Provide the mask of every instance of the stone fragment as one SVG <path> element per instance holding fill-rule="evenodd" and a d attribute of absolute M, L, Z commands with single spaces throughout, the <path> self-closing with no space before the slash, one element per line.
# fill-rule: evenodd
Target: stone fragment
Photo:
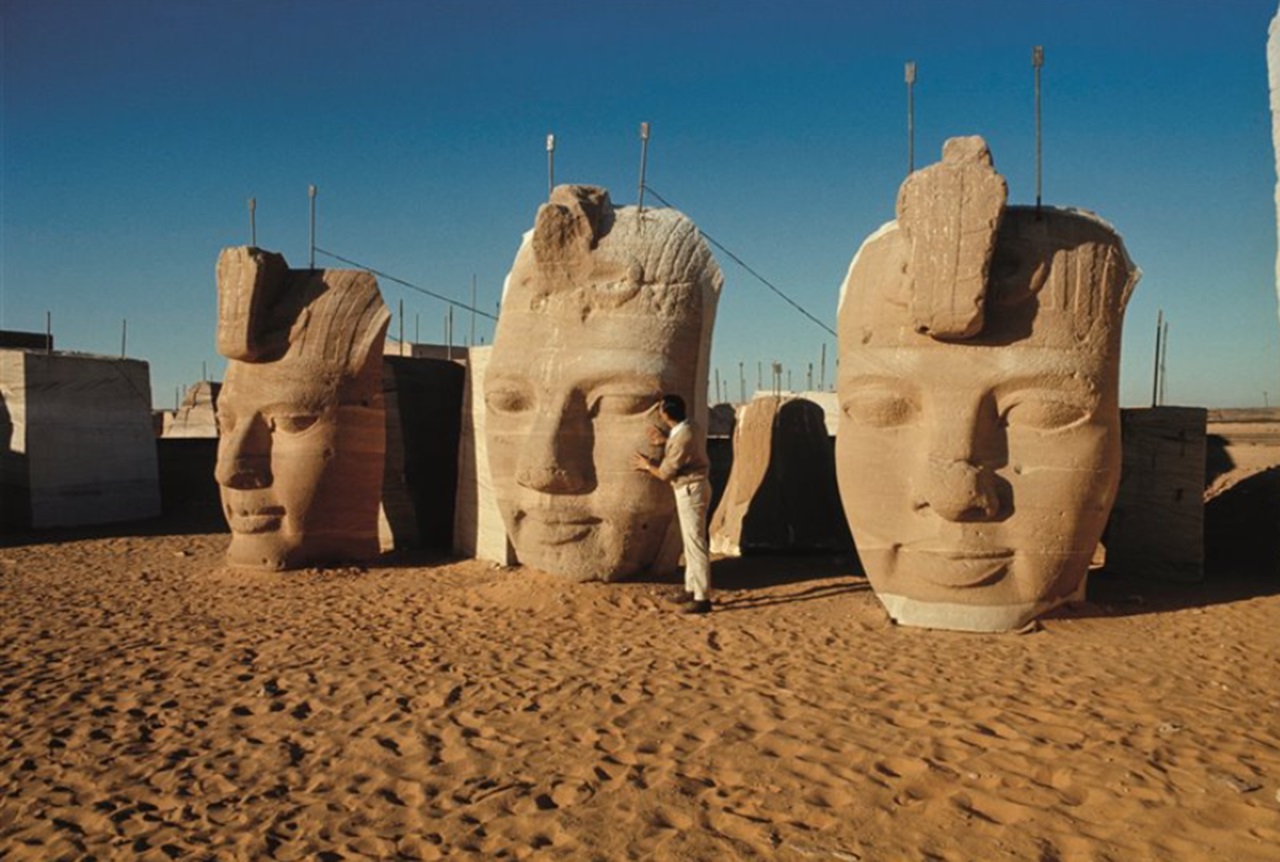
<path fill-rule="evenodd" d="M 681 394 L 700 433 L 707 427 L 706 385 L 711 331 L 722 275 L 693 221 L 674 210 L 613 206 L 604 188 L 560 185 L 540 209 L 509 273 L 484 387 L 489 462 L 498 504 L 519 561 L 542 570 L 579 580 L 612 580 L 641 571 L 671 568 L 680 547 L 671 489 L 632 468 L 633 453 L 650 448 L 646 430 L 655 424 L 654 407 L 662 393 Z"/>
<path fill-rule="evenodd" d="M 156 443 L 151 416 L 151 395 L 148 363 L 139 360 L 23 349 L 0 349 L 0 524 L 11 528 L 72 526 L 146 519 L 161 515 Z"/>
<path fill-rule="evenodd" d="M 1203 489 L 1206 470 L 1206 410 L 1202 408 L 1161 406 L 1121 410 L 1122 468 L 1116 499 L 1104 535 L 1106 569 L 1120 574 L 1185 582 L 1199 581 L 1204 578 L 1205 543 L 1205 507 Z"/>
<path fill-rule="evenodd" d="M 827 434 L 823 409 L 809 400 L 779 396 L 759 396 L 741 408 L 733 439 L 733 464 L 726 488 L 710 522 L 710 543 L 712 552 L 736 556 L 752 550 L 841 550 L 850 547 L 836 486 L 832 441 Z"/>
<path fill-rule="evenodd" d="M 911 174 L 901 186 L 897 204 L 897 224 L 911 247 L 908 265 L 911 315 L 917 332 L 944 339 L 965 339 L 982 331 L 983 311 L 989 271 L 1000 221 L 1007 199 L 1007 184 L 994 169 L 990 151 L 980 136 L 949 139 L 944 145 L 942 162 Z"/>

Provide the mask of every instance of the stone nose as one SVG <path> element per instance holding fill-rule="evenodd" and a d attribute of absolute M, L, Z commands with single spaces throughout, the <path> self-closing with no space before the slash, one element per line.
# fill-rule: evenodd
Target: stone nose
<path fill-rule="evenodd" d="M 539 417 L 524 440 L 517 465 L 516 479 L 521 486 L 544 493 L 555 494 L 582 494 L 594 490 L 593 439 L 589 418 L 584 411 L 574 411 L 570 406 L 557 411 L 549 411 Z"/>
<path fill-rule="evenodd" d="M 915 503 L 916 510 L 929 508 L 948 521 L 959 522 L 985 521 L 995 519 L 1001 511 L 995 473 L 988 468 L 976 465 L 966 460 L 954 459 L 946 460 L 930 459 L 925 471 L 925 478 Z"/>
<path fill-rule="evenodd" d="M 260 417 L 254 417 L 248 420 L 240 422 L 220 434 L 218 457 L 215 469 L 215 480 L 224 487 L 240 490 L 247 490 L 268 487 L 272 484 L 271 459 L 271 431 Z"/>

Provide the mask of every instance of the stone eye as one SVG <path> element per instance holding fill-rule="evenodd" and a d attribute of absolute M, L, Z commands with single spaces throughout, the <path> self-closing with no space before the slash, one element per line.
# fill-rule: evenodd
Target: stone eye
<path fill-rule="evenodd" d="M 516 414 L 526 412 L 533 407 L 532 400 L 520 389 L 505 387 L 492 389 L 486 393 L 486 405 L 492 411 L 499 414 Z"/>
<path fill-rule="evenodd" d="M 881 387 L 870 387 L 853 392 L 842 401 L 843 415 L 856 424 L 876 428 L 894 428 L 913 424 L 918 420 L 920 413 L 917 403 L 905 394 Z"/>
<path fill-rule="evenodd" d="M 619 393 L 617 394 L 603 394 L 594 398 L 590 405 L 590 413 L 592 417 L 607 416 L 631 416 L 643 414 L 649 410 L 657 401 L 657 396 L 650 393 L 637 394 L 633 393 Z"/>
<path fill-rule="evenodd" d="M 1056 431 L 1072 427 L 1086 420 L 1091 414 L 1090 408 L 1077 402 L 1043 394 L 1020 394 L 1002 410 L 1001 416 L 1004 424 L 1014 428 L 1025 428 L 1041 431 Z"/>
<path fill-rule="evenodd" d="M 279 431 L 289 435 L 301 434 L 314 426 L 320 417 L 318 413 L 281 413 L 271 416 L 271 426 L 273 431 Z"/>

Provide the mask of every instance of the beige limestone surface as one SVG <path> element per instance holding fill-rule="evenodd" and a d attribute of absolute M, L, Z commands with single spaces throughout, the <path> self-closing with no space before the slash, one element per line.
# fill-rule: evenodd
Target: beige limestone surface
<path fill-rule="evenodd" d="M 981 636 L 890 626 L 865 581 L 812 557 L 716 560 L 717 610 L 704 618 L 675 615 L 650 583 L 589 584 L 470 560 L 429 566 L 408 557 L 384 566 L 276 573 L 225 569 L 225 534 L 30 537 L 0 550 L 0 723 L 0 843 L 9 862 L 73 859 L 391 859 L 990 860 L 1274 862 L 1280 841 L 1280 668 L 1280 598 L 1274 580 L 1223 576 L 1195 587 L 1118 585 L 1106 596 L 1054 613 L 1029 635 Z"/>
<path fill-rule="evenodd" d="M 515 556 L 498 503 L 489 463 L 486 427 L 487 410 L 483 398 L 485 376 L 493 347 L 472 347 L 468 357 L 463 394 L 463 409 L 458 458 L 458 478 L 455 512 L 453 550 L 458 555 L 496 563 L 503 566 L 515 563 Z"/>
<path fill-rule="evenodd" d="M 97 524 L 153 518 L 161 514 L 156 442 L 152 418 L 149 367 L 144 361 L 75 353 L 0 348 L 0 525 L 46 527 Z"/>
<path fill-rule="evenodd" d="M 923 291 L 933 303 L 950 292 L 916 278 L 915 240 L 895 221 L 868 237 L 854 259 L 841 294 L 839 318 L 841 423 L 837 437 L 837 466 L 842 500 L 858 551 L 879 598 L 893 618 L 908 625 L 994 631 L 1018 628 L 1054 606 L 1081 597 L 1087 570 L 1114 498 L 1121 464 L 1117 383 L 1123 310 L 1139 274 L 1115 231 L 1101 219 L 1081 211 L 1008 207 L 997 223 L 982 221 L 995 246 L 991 260 L 954 250 L 969 272 L 956 271 L 955 279 L 970 280 L 988 266 L 981 330 L 968 338 L 950 330 L 944 338 L 921 330 L 918 297 Z M 960 150 L 979 171 L 986 164 L 985 148 L 971 144 Z M 937 218 L 955 221 L 955 203 L 940 199 Z M 960 245 L 983 245 L 971 236 Z"/>
<path fill-rule="evenodd" d="M 216 419 L 216 403 L 221 387 L 220 383 L 209 381 L 200 381 L 187 388 L 181 404 L 175 411 L 165 411 L 163 423 L 162 437 L 175 437 L 216 438 L 218 434 Z"/>
<path fill-rule="evenodd" d="M 373 276 L 367 272 L 335 270 L 290 270 L 282 256 L 256 248 L 240 247 L 223 250 L 217 268 L 219 304 L 218 349 L 229 361 L 217 409 L 220 438 L 216 476 L 232 538 L 226 557 L 235 566 L 272 569 L 295 568 L 309 563 L 369 559 L 379 552 L 378 518 L 385 454 L 385 414 L 381 386 L 381 348 L 389 317 Z"/>
<path fill-rule="evenodd" d="M 740 407 L 733 435 L 732 467 L 724 492 L 709 522 L 709 541 L 712 552 L 735 556 L 754 551 L 791 551 L 846 550 L 849 545 L 836 485 L 832 443 L 828 436 L 823 409 L 815 403 L 799 397 L 761 396 Z"/>
<path fill-rule="evenodd" d="M 711 332 L 722 275 L 695 224 L 676 210 L 613 206 L 605 189 L 589 186 L 559 186 L 538 210 L 533 230 L 526 235 L 508 277 L 484 385 L 488 458 L 498 504 L 518 560 L 530 566 L 576 580 L 609 580 L 673 565 L 680 544 L 671 488 L 632 468 L 632 457 L 639 449 L 654 455 L 646 430 L 654 426 L 656 401 L 666 392 L 682 396 L 698 429 L 707 428 L 706 384 Z"/>

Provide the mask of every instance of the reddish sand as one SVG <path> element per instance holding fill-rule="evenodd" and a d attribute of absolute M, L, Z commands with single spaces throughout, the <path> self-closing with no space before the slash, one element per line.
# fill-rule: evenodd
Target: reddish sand
<path fill-rule="evenodd" d="M 1213 576 L 1205 586 L 1159 587 L 1095 578 L 1093 598 L 1023 635 L 984 636 L 902 629 L 889 624 L 863 581 L 829 558 L 717 561 L 720 606 L 709 618 L 680 617 L 660 600 L 666 585 L 575 585 L 522 569 L 502 570 L 477 562 L 402 561 L 374 568 L 256 575 L 222 568 L 223 534 L 120 538 L 35 537 L 0 552 L 0 859 L 419 859 L 450 858 L 934 860 L 1277 860 L 1280 850 L 1280 579 Z"/>

